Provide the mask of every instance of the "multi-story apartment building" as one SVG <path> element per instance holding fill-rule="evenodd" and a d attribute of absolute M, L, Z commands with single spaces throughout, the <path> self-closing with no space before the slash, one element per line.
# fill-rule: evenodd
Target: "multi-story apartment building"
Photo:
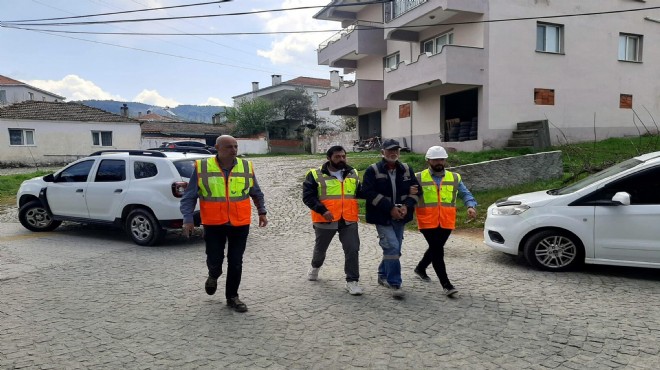
<path fill-rule="evenodd" d="M 652 8 L 651 2 L 640 0 L 397 0 L 382 3 L 354 0 L 333 0 L 313 17 L 318 19 L 339 21 L 345 29 L 318 47 L 318 64 L 343 69 L 344 73 L 354 72 L 354 82 L 343 82 L 331 71 L 332 91 L 319 99 L 319 107 L 329 110 L 332 114 L 357 116 L 360 137 L 380 135 L 384 137 L 404 139 L 415 152 L 423 152 L 431 145 L 441 144 L 461 150 L 472 151 L 506 146 L 519 122 L 548 120 L 551 143 L 592 140 L 658 130 L 651 120 L 660 121 L 660 10 Z"/>

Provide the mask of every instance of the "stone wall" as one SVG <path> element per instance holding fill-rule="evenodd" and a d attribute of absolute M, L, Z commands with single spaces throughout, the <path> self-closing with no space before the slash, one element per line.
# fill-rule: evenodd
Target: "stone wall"
<path fill-rule="evenodd" d="M 343 131 L 341 132 L 332 133 L 324 135 L 318 135 L 316 143 L 316 147 L 314 150 L 315 153 L 325 153 L 331 147 L 335 145 L 340 145 L 344 147 L 347 152 L 351 152 L 353 145 L 353 141 L 358 139 L 358 135 L 357 131 L 345 132 Z"/>
<path fill-rule="evenodd" d="M 461 174 L 463 181 L 470 191 L 478 191 L 508 187 L 516 185 L 528 183 L 540 180 L 546 180 L 560 178 L 563 174 L 563 164 L 561 151 L 552 151 L 543 153 L 531 154 L 509 158 L 459 166 L 450 168 L 450 170 Z"/>

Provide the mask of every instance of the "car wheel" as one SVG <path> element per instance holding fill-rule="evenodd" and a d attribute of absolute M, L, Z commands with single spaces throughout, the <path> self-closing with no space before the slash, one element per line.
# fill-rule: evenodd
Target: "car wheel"
<path fill-rule="evenodd" d="M 147 210 L 141 208 L 131 211 L 127 216 L 125 224 L 125 229 L 135 243 L 139 245 L 148 246 L 152 246 L 156 244 L 164 234 L 164 230 L 160 226 L 155 217 Z"/>
<path fill-rule="evenodd" d="M 34 200 L 27 203 L 20 208 L 19 213 L 19 220 L 22 225 L 29 230 L 37 232 L 46 231 L 51 231 L 55 229 L 60 225 L 62 221 L 53 220 L 51 215 L 42 204 L 39 200 Z"/>
<path fill-rule="evenodd" d="M 526 241 L 524 248 L 524 254 L 527 261 L 532 265 L 538 268 L 548 271 L 564 271 L 572 268 L 584 262 L 584 249 L 580 240 L 571 234 L 558 230 L 545 230 L 535 234 Z"/>

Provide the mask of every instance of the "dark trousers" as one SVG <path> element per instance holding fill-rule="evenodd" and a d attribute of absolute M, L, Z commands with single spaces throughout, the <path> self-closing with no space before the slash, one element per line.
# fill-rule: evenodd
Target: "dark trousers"
<path fill-rule="evenodd" d="M 243 255 L 246 248 L 246 243 L 249 231 L 249 225 L 235 227 L 227 225 L 204 225 L 204 238 L 206 246 L 207 262 L 210 277 L 215 278 L 219 278 L 222 273 L 222 267 L 224 256 L 225 244 L 227 244 L 227 274 L 225 295 L 227 299 L 231 298 L 238 297 L 238 289 L 241 281 L 242 271 Z"/>
<path fill-rule="evenodd" d="M 325 260 L 328 248 L 335 234 L 339 233 L 339 239 L 342 245 L 345 257 L 344 269 L 347 282 L 355 281 L 359 281 L 359 252 L 360 242 L 358 232 L 358 223 L 352 223 L 347 226 L 343 219 L 339 221 L 338 229 L 327 229 L 314 226 L 316 238 L 311 265 L 315 268 L 321 267 Z"/>
<path fill-rule="evenodd" d="M 425 238 L 429 246 L 417 266 L 417 270 L 425 270 L 428 266 L 432 264 L 438 278 L 443 288 L 449 288 L 451 284 L 447 275 L 444 260 L 444 246 L 452 231 L 451 229 L 444 229 L 440 227 L 432 229 L 421 229 L 420 231 Z"/>

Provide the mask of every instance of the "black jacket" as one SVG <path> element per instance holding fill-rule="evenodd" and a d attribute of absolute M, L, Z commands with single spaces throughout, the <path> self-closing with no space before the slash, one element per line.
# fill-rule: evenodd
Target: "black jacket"
<path fill-rule="evenodd" d="M 393 194 L 392 184 L 387 169 L 387 163 L 384 159 L 379 162 L 367 168 L 364 174 L 362 186 L 362 194 L 366 200 L 366 221 L 369 223 L 383 225 L 390 225 L 392 221 L 390 213 L 396 204 L 404 204 L 407 208 L 407 215 L 403 221 L 408 222 L 412 220 L 414 212 L 414 207 L 422 193 L 422 190 L 416 178 L 413 169 L 397 161 L 396 164 L 396 194 Z M 411 185 L 418 185 L 419 193 L 415 196 L 410 196 L 409 193 Z"/>
<path fill-rule="evenodd" d="M 319 199 L 318 190 L 318 183 L 314 178 L 310 170 L 307 174 L 303 184 L 303 203 L 312 210 L 322 215 L 328 210 L 321 202 Z M 342 174 L 344 179 L 352 171 L 355 169 L 347 164 Z M 330 176 L 330 173 L 328 169 L 329 162 L 327 162 L 322 165 L 321 170 L 322 173 Z M 357 198 L 361 197 L 360 184 L 358 181 L 358 186 L 356 192 Z"/>

